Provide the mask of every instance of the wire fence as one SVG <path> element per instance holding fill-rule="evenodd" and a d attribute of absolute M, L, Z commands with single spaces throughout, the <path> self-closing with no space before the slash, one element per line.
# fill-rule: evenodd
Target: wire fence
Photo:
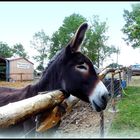
<path fill-rule="evenodd" d="M 116 112 L 120 111 L 116 108 L 116 97 L 119 97 L 117 96 L 121 97 L 122 100 L 123 94 L 126 95 L 126 94 L 124 90 L 125 87 L 130 83 L 132 75 L 131 73 L 132 73 L 130 69 L 128 68 L 122 68 L 124 69 L 119 69 L 115 72 L 111 72 L 111 76 L 109 80 L 108 78 L 106 81 L 103 82 L 107 85 L 106 86 L 110 92 L 111 94 L 111 102 L 110 107 L 111 107 L 109 111 L 112 112 Z M 105 136 L 105 132 L 104 128 L 105 130 L 104 121 L 104 115 L 103 110 L 100 114 L 100 136 L 101 138 Z M 115 76 L 117 75 L 118 75 L 116 79 Z"/>

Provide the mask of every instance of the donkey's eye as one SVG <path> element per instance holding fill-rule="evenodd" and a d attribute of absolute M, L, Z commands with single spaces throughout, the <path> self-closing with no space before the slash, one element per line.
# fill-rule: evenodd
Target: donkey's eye
<path fill-rule="evenodd" d="M 77 68 L 82 69 L 88 70 L 86 69 L 88 68 L 83 65 L 79 65 L 81 66 L 77 66 Z"/>
<path fill-rule="evenodd" d="M 80 72 L 85 73 L 87 73 L 89 69 L 89 66 L 85 63 L 78 65 L 74 66 L 76 67 L 74 68 Z"/>

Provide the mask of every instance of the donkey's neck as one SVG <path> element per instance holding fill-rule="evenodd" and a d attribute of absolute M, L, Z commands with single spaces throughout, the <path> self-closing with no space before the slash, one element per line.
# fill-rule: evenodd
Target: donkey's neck
<path fill-rule="evenodd" d="M 61 78 L 60 73 L 58 77 L 58 72 L 55 71 L 57 70 L 51 70 L 51 72 L 48 71 L 47 73 L 43 75 L 39 81 L 34 85 L 31 86 L 31 90 L 33 91 L 33 95 L 32 96 L 36 95 L 37 93 L 38 95 L 38 92 L 48 91 L 52 90 L 61 89 L 61 80 L 60 76 Z"/>

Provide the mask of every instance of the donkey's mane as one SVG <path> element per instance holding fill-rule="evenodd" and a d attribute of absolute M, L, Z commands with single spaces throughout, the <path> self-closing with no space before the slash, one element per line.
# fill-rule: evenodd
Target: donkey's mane
<path fill-rule="evenodd" d="M 40 78 L 42 78 L 52 63 L 58 59 L 59 56 L 60 58 L 60 54 L 61 55 L 63 51 L 61 51 L 65 48 L 61 48 L 61 49 L 57 51 L 55 55 L 51 58 L 46 67 L 43 71 L 42 73 L 42 77 Z"/>

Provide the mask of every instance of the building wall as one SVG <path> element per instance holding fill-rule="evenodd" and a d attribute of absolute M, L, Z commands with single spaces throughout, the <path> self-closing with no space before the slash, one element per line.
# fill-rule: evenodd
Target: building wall
<path fill-rule="evenodd" d="M 33 64 L 24 59 L 16 59 L 11 61 L 10 62 L 9 66 L 10 64 L 9 74 L 11 79 L 12 77 L 12 80 L 17 80 L 15 81 L 21 80 L 19 81 L 26 80 L 33 80 L 34 76 L 33 78 L 34 68 Z"/>

